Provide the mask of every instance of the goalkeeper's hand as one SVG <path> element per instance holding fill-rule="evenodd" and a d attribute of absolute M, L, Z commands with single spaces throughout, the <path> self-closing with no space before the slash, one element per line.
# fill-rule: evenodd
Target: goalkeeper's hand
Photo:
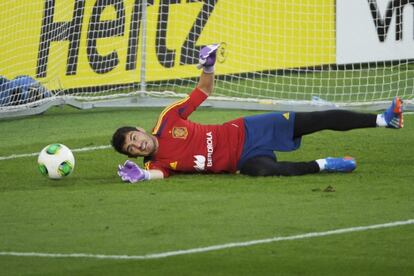
<path fill-rule="evenodd" d="M 216 54 L 217 50 L 220 46 L 220 44 L 214 44 L 203 47 L 200 51 L 199 56 L 199 63 L 196 67 L 200 69 L 203 68 L 204 73 L 213 73 L 214 71 L 214 67 L 216 60 Z"/>
<path fill-rule="evenodd" d="M 118 175 L 121 177 L 122 181 L 126 182 L 135 183 L 139 181 L 149 180 L 150 179 L 150 175 L 148 171 L 140 168 L 138 165 L 133 162 L 129 160 L 128 160 L 123 164 L 125 165 L 118 165 Z"/>

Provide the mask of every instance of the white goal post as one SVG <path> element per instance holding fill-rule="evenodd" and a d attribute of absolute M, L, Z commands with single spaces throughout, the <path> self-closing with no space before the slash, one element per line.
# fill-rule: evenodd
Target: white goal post
<path fill-rule="evenodd" d="M 51 106 L 67 104 L 81 108 L 147 106 L 163 106 L 190 92 L 195 86 L 200 72 L 196 67 L 199 49 L 207 44 L 221 43 L 216 68 L 216 81 L 214 95 L 205 105 L 211 107 L 306 111 L 338 108 L 376 110 L 385 108 L 394 96 L 401 96 L 405 101 L 407 109 L 413 109 L 414 89 L 414 1 L 371 0 L 160 0 L 16 0 L 0 2 L 0 119 L 42 113 Z"/>

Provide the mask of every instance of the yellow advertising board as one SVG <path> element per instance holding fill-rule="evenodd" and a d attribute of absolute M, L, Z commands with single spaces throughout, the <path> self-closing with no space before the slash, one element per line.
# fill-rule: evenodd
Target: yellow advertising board
<path fill-rule="evenodd" d="M 335 0 L 329 0 L 254 1 L 248 0 L 148 0 L 147 15 L 145 78 L 147 82 L 199 76 L 199 72 L 194 65 L 197 61 L 197 49 L 203 45 L 221 42 L 226 46 L 226 60 L 216 68 L 217 74 L 232 74 L 303 67 L 335 63 Z M 57 83 L 64 88 L 72 88 L 119 84 L 135 83 L 140 82 L 141 60 L 142 25 L 141 0 L 15 0 L 1 5 L 0 18 L 0 74 L 10 78 L 20 75 L 29 75 L 53 86 Z"/>

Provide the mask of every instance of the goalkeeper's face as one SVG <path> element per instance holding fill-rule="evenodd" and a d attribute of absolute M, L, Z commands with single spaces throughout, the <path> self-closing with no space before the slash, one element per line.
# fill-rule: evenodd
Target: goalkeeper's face
<path fill-rule="evenodd" d="M 126 133 L 123 147 L 123 151 L 130 157 L 148 156 L 153 154 L 157 151 L 158 147 L 158 143 L 157 139 L 153 136 L 148 134 L 142 129 L 137 129 L 137 130 Z"/>

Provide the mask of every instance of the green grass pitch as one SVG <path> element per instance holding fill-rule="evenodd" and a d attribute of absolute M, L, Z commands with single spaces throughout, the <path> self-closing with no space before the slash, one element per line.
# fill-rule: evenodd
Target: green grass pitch
<path fill-rule="evenodd" d="M 68 178 L 58 181 L 49 180 L 37 172 L 36 156 L 0 160 L 0 252 L 30 252 L 64 254 L 78 253 L 135 256 L 280 237 L 414 219 L 414 116 L 407 114 L 403 130 L 369 129 L 341 132 L 326 131 L 304 137 L 301 148 L 297 152 L 278 154 L 280 160 L 310 160 L 331 156 L 353 155 L 358 161 L 358 169 L 350 174 L 320 174 L 293 178 L 282 177 L 254 178 L 238 175 L 182 175 L 163 180 L 129 185 L 122 183 L 116 173 L 116 167 L 126 159 L 110 149 L 75 153 L 76 163 L 75 173 Z M 296 240 L 288 240 L 250 246 L 146 260 L 0 256 L 0 275 L 414 275 L 414 224 L 402 226 Z M 62 143 L 73 149 L 93 146 L 108 145 L 113 131 L 121 125 L 140 125 L 150 131 L 161 109 L 101 109 L 81 111 L 65 107 L 51 109 L 42 115 L 0 122 L 0 156 L 38 152 L 49 143 Z M 203 123 L 217 123 L 257 112 L 200 108 L 190 119 Z M 330 184 L 336 192 L 323 192 Z"/>

